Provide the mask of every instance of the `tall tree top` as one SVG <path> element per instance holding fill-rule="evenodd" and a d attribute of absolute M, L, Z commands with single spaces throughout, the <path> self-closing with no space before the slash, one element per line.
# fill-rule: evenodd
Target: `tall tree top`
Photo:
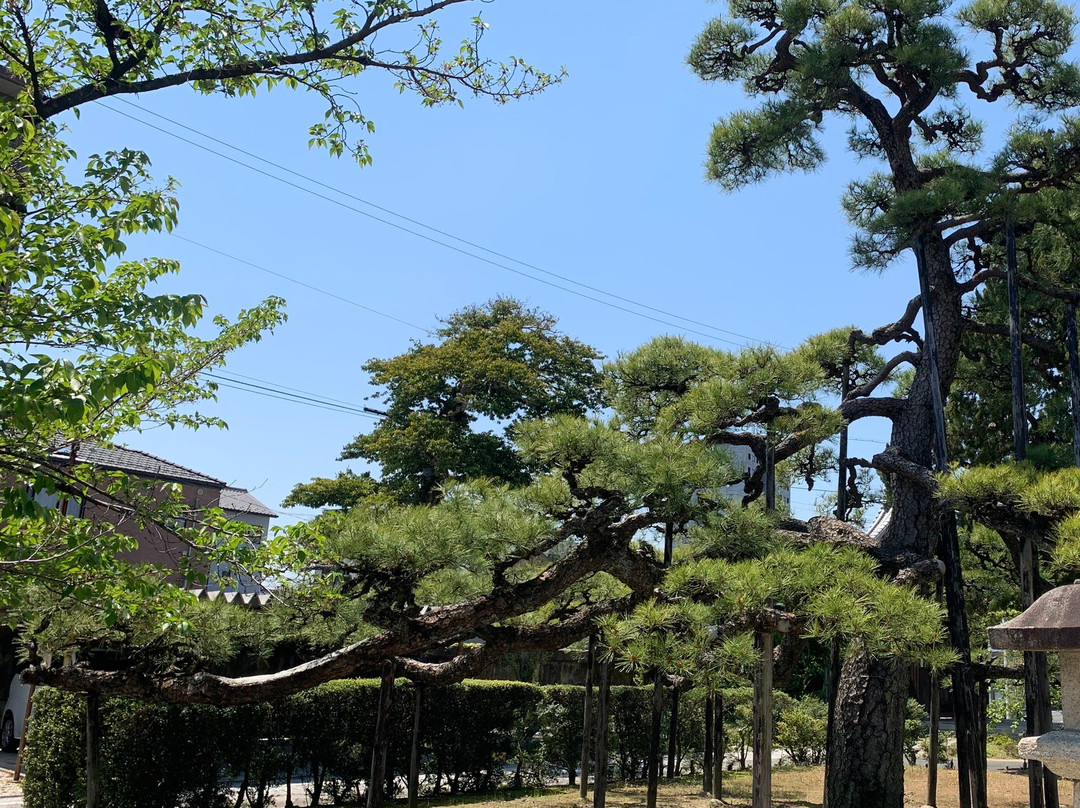
<path fill-rule="evenodd" d="M 341 459 L 364 459 L 380 466 L 379 493 L 401 503 L 416 504 L 437 502 L 443 483 L 484 477 L 518 486 L 528 481 L 532 468 L 514 451 L 506 431 L 521 421 L 563 414 L 580 415 L 599 407 L 602 400 L 597 362 L 601 357 L 594 349 L 557 331 L 555 318 L 509 298 L 496 298 L 482 306 L 471 306 L 450 316 L 436 332 L 438 343 L 415 342 L 407 352 L 388 359 L 373 359 L 362 367 L 371 374 L 372 383 L 384 389 L 373 397 L 384 403 L 385 417 L 371 432 L 357 436 L 342 450 Z M 336 480 L 318 479 L 296 486 L 287 501 L 314 507 L 359 501 L 342 486 L 357 493 L 356 478 L 340 477 Z"/>

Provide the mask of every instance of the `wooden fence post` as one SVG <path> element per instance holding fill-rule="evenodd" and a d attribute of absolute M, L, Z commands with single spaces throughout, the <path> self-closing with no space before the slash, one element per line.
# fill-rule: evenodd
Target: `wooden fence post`
<path fill-rule="evenodd" d="M 771 808 L 772 743 L 773 663 L 773 635 L 771 631 L 762 631 L 756 635 L 756 644 L 760 654 L 760 665 L 754 683 L 753 726 L 753 771 L 752 804 L 753 808 Z"/>

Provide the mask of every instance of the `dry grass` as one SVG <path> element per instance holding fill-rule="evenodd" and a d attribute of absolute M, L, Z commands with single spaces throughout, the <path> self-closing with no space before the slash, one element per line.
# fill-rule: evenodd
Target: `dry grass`
<path fill-rule="evenodd" d="M 822 804 L 823 768 L 817 767 L 801 769 L 777 769 L 773 776 L 773 805 L 777 808 L 817 808 Z M 502 797 L 463 798 L 458 800 L 446 799 L 424 803 L 428 807 L 468 804 L 472 808 L 580 808 L 577 788 L 561 787 L 527 795 L 509 794 Z M 990 771 L 988 775 L 989 808 L 1024 808 L 1028 805 L 1026 776 L 998 771 Z M 660 808 L 713 808 L 717 804 L 699 794 L 700 780 L 683 779 L 673 784 L 661 783 L 658 800 Z M 750 778 L 748 772 L 724 773 L 724 804 L 739 808 L 750 805 Z M 638 808 L 645 805 L 646 791 L 643 784 L 610 787 L 606 804 L 611 808 Z M 906 776 L 906 806 L 917 808 L 925 803 L 926 789 L 926 769 L 908 768 Z M 938 808 L 958 808 L 956 770 L 940 770 L 939 775 Z M 1062 789 L 1063 801 L 1068 799 L 1070 792 L 1067 783 Z"/>

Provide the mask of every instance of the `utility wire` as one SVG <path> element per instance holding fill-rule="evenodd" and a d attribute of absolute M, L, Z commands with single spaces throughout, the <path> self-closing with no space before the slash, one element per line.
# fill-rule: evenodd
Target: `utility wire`
<path fill-rule="evenodd" d="M 743 347 L 743 343 L 684 326 L 596 297 L 509 266 L 505 264 L 376 215 L 247 163 L 99 101 L 99 105 L 110 111 L 259 174 L 368 218 L 490 265 L 615 309 L 677 329 L 699 335 L 708 339 Z M 261 162 L 344 196 L 461 243 L 540 273 L 617 300 L 747 341 L 777 347 L 774 343 L 710 325 L 575 280 L 566 276 L 543 269 L 458 237 L 382 207 L 335 187 L 319 181 L 188 126 L 123 99 L 118 99 L 126 104 Z"/>
<path fill-rule="evenodd" d="M 285 280 L 302 287 L 384 318 L 423 332 L 430 335 L 431 330 L 332 292 L 268 268 L 264 266 L 216 248 L 178 234 L 174 232 L 172 236 L 183 241 L 241 264 Z"/>
<path fill-rule="evenodd" d="M 249 392 L 269 398 L 288 401 L 321 409 L 355 415 L 373 420 L 379 420 L 376 416 L 366 412 L 360 407 L 291 388 L 283 388 L 265 380 L 255 379 L 263 384 L 256 384 L 236 378 L 230 378 L 211 371 L 203 371 L 201 375 L 213 380 L 218 386 Z"/>
<path fill-rule="evenodd" d="M 212 372 L 224 377 L 227 380 L 242 383 L 241 379 L 260 383 L 273 386 L 282 390 L 298 393 L 308 396 L 313 396 L 323 401 L 341 404 L 352 408 L 366 409 L 346 400 L 338 399 L 327 396 L 313 393 L 299 388 L 291 387 L 275 382 L 268 381 L 260 378 L 239 373 L 232 371 L 224 371 L 219 369 Z M 229 377 L 240 377 L 235 379 Z"/>

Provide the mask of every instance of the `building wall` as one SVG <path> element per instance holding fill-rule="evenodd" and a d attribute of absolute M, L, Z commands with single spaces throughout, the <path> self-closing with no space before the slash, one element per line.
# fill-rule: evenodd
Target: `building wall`
<path fill-rule="evenodd" d="M 749 447 L 743 446 L 724 445 L 722 448 L 727 452 L 732 459 L 732 464 L 736 472 L 743 475 L 752 475 L 758 466 L 757 458 Z M 726 497 L 737 501 L 741 500 L 745 493 L 742 483 L 725 487 L 723 492 Z M 777 503 L 783 502 L 790 511 L 790 487 L 778 485 L 776 489 Z"/>
<path fill-rule="evenodd" d="M 211 591 L 222 589 L 227 592 L 235 591 L 245 594 L 258 592 L 263 590 L 260 582 L 245 573 L 233 573 L 229 564 L 215 564 L 211 570 L 211 578 L 207 583 L 207 589 Z M 243 523 L 258 528 L 260 532 L 259 541 L 264 541 L 268 536 L 270 521 L 271 516 L 228 510 L 224 510 L 225 515 L 229 520 Z"/>
<path fill-rule="evenodd" d="M 134 550 L 122 555 L 122 559 L 135 564 L 156 564 L 169 568 L 177 569 L 188 548 L 174 533 L 156 525 L 140 526 L 127 514 L 104 500 L 87 499 L 83 503 L 83 517 L 94 521 L 113 523 L 122 534 L 135 538 L 139 546 Z M 193 511 L 217 506 L 222 489 L 192 484 L 181 484 L 181 497 L 186 507 Z M 166 495 L 165 487 L 169 483 L 154 483 L 159 497 L 163 499 Z"/>

